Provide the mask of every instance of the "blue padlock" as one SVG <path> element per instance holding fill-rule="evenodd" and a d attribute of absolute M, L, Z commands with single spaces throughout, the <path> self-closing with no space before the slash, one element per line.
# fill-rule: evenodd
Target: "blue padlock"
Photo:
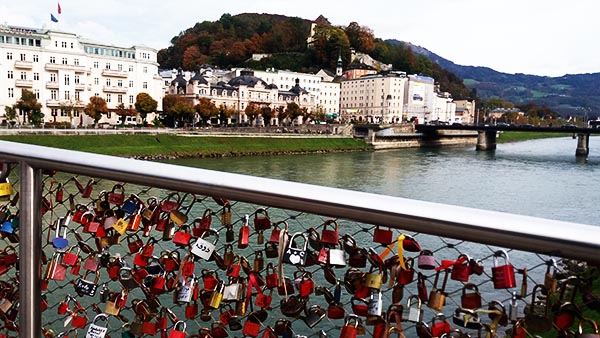
<path fill-rule="evenodd" d="M 52 240 L 52 244 L 55 249 L 62 249 L 66 248 L 69 244 L 67 239 L 66 236 L 67 227 L 65 225 L 68 220 L 64 218 L 59 218 L 57 222 L 56 223 L 56 237 Z M 62 237 L 58 237 L 60 236 L 60 230 L 63 229 L 63 232 Z"/>
<path fill-rule="evenodd" d="M 9 221 L 4 221 L 0 227 L 0 232 L 9 233 L 13 233 L 14 231 L 14 229 L 12 223 Z"/>

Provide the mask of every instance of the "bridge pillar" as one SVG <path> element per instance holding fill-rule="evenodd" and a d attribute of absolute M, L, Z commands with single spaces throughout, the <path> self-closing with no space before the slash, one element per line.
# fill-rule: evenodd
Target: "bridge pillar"
<path fill-rule="evenodd" d="M 589 154 L 589 134 L 581 133 L 578 134 L 578 139 L 576 152 L 576 156 L 588 156 Z"/>
<path fill-rule="evenodd" d="M 496 148 L 496 131 L 492 130 L 491 131 L 479 130 L 478 132 L 478 136 L 476 148 L 477 151 L 486 151 L 495 150 Z"/>

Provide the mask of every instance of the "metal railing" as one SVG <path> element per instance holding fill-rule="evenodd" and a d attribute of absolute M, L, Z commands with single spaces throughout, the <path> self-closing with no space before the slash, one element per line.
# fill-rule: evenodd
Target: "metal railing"
<path fill-rule="evenodd" d="M 19 325 L 21 337 L 38 337 L 42 327 L 40 310 L 40 249 L 43 245 L 41 224 L 42 170 L 55 170 L 61 172 L 207 196 L 220 197 L 236 201 L 318 215 L 374 225 L 385 226 L 406 231 L 532 252 L 543 255 L 574 259 L 600 264 L 600 227 L 441 204 L 305 184 L 165 164 L 0 141 L 0 162 L 17 163 L 19 167 L 20 217 L 19 257 L 29 257 L 19 261 L 20 297 Z"/>

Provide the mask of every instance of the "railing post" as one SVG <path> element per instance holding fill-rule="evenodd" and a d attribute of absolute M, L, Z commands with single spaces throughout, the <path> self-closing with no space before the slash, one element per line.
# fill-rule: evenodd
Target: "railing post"
<path fill-rule="evenodd" d="M 41 170 L 32 168 L 26 161 L 20 161 L 20 213 L 19 276 L 20 280 L 19 291 L 20 308 L 19 313 L 19 319 L 20 337 L 40 337 L 42 332 L 40 307 L 41 301 L 40 268 L 42 231 L 41 203 L 42 179 Z"/>

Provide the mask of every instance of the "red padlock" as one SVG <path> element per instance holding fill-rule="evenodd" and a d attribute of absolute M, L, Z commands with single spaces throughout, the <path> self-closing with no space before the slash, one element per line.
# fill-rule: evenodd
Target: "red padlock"
<path fill-rule="evenodd" d="M 219 279 L 218 278 L 215 270 L 202 269 L 203 290 L 209 291 L 214 290 L 218 283 L 219 283 Z"/>
<path fill-rule="evenodd" d="M 254 214 L 254 227 L 257 232 L 259 231 L 263 231 L 271 228 L 271 222 L 267 211 L 263 208 L 259 208 Z"/>
<path fill-rule="evenodd" d="M 339 227 L 336 221 L 331 219 L 326 221 L 323 225 L 323 229 L 321 235 L 321 242 L 326 244 L 330 244 L 337 245 L 339 240 Z M 327 229 L 328 226 L 335 226 L 334 230 Z"/>
<path fill-rule="evenodd" d="M 211 226 L 212 220 L 212 215 L 214 215 L 214 212 L 210 209 L 206 209 L 202 217 L 198 219 L 195 219 L 193 223 L 198 225 L 192 228 L 192 233 L 195 238 L 199 238 L 203 236 L 206 231 L 207 233 Z"/>
<path fill-rule="evenodd" d="M 345 317 L 345 311 L 343 303 L 339 302 L 335 303 L 330 303 L 327 310 L 327 314 L 328 318 L 333 319 L 341 319 Z"/>
<path fill-rule="evenodd" d="M 302 274 L 300 283 L 299 284 L 299 292 L 300 296 L 305 297 L 306 297 L 313 293 L 314 289 L 314 282 L 312 278 L 312 276 L 310 272 L 307 271 Z"/>
<path fill-rule="evenodd" d="M 379 243 L 383 245 L 388 245 L 392 243 L 392 241 L 393 233 L 391 229 L 386 230 L 382 229 L 381 230 L 379 226 L 378 225 L 374 231 L 374 237 L 373 241 L 377 243 Z"/>
<path fill-rule="evenodd" d="M 273 226 L 274 227 L 271 233 L 270 237 L 268 241 L 270 243 L 279 243 L 279 239 L 281 231 L 281 229 L 279 229 L 279 224 L 283 224 L 284 225 L 284 229 L 287 229 L 288 227 L 287 223 L 284 221 L 279 221 L 281 222 L 274 223 Z"/>
<path fill-rule="evenodd" d="M 239 249 L 243 249 L 249 246 L 249 233 L 250 229 L 248 223 L 248 217 L 246 214 L 244 225 L 240 228 L 239 233 L 238 241 L 238 245 L 237 245 Z"/>
<path fill-rule="evenodd" d="M 422 250 L 419 255 L 418 258 L 418 265 L 419 269 L 426 270 L 431 270 L 435 269 L 436 263 L 435 264 L 435 259 L 433 255 L 433 252 L 429 250 Z"/>
<path fill-rule="evenodd" d="M 435 337 L 442 337 L 443 334 L 449 334 L 451 330 L 451 327 L 443 313 L 441 313 L 436 315 L 432 318 L 431 327 L 432 336 Z M 441 320 L 436 322 L 437 319 L 441 319 Z"/>
<path fill-rule="evenodd" d="M 493 260 L 494 267 L 492 267 L 492 278 L 495 289 L 499 289 L 514 288 L 516 284 L 514 269 L 513 265 L 509 263 L 509 258 L 507 252 L 503 250 L 499 250 L 494 253 Z M 497 264 L 497 258 L 502 256 L 505 258 L 505 265 L 499 266 Z"/>
<path fill-rule="evenodd" d="M 482 307 L 482 301 L 481 294 L 479 293 L 477 285 L 469 283 L 464 285 L 462 292 L 461 301 L 461 307 L 467 309 L 477 309 Z M 473 290 L 473 292 L 467 293 L 467 290 Z"/>
<path fill-rule="evenodd" d="M 260 331 L 260 323 L 257 323 L 250 320 L 246 320 L 243 327 L 242 332 L 244 335 L 253 337 L 257 337 Z"/>
<path fill-rule="evenodd" d="M 404 269 L 400 267 L 398 270 L 396 278 L 397 278 L 397 283 L 401 285 L 406 285 L 411 283 L 414 279 L 414 277 L 415 271 L 413 267 L 414 263 L 414 259 L 411 257 L 407 258 L 406 257 L 404 262 L 406 269 Z"/>
<path fill-rule="evenodd" d="M 358 334 L 359 319 L 356 317 L 347 317 L 345 323 L 341 330 L 339 338 L 356 338 Z"/>
<path fill-rule="evenodd" d="M 464 254 L 460 254 L 457 259 L 455 263 L 452 267 L 452 271 L 450 277 L 451 279 L 464 282 L 468 282 L 471 271 L 470 258 Z"/>
<path fill-rule="evenodd" d="M 278 278 L 278 274 L 274 268 L 273 262 L 272 264 L 271 262 L 267 264 L 266 269 L 266 287 L 270 289 L 277 287 L 279 282 Z"/>
<path fill-rule="evenodd" d="M 355 315 L 363 317 L 366 317 L 368 313 L 368 302 L 363 299 L 355 297 L 354 296 L 351 300 L 351 307 Z"/>
<path fill-rule="evenodd" d="M 182 321 L 177 321 L 174 325 L 173 329 L 170 332 L 168 338 L 185 338 L 186 336 L 186 323 Z"/>

